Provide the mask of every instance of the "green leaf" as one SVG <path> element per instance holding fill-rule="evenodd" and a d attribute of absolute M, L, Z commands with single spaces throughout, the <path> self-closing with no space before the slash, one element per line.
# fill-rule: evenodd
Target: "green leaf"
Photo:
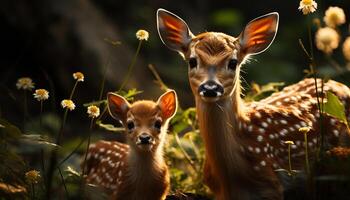
<path fill-rule="evenodd" d="M 110 124 L 105 124 L 100 121 L 97 121 L 96 124 L 100 127 L 106 130 L 114 132 L 121 132 L 125 131 L 125 129 L 121 127 L 115 127 L 114 125 Z"/>
<path fill-rule="evenodd" d="M 49 138 L 45 137 L 41 135 L 35 134 L 23 134 L 21 138 L 19 139 L 23 142 L 30 144 L 39 146 L 41 148 L 45 147 L 48 148 L 53 148 L 55 149 L 60 147 L 60 146 L 56 144 L 49 141 Z"/>
<path fill-rule="evenodd" d="M 66 170 L 64 171 L 68 173 L 68 176 L 73 176 L 74 178 L 74 176 L 78 178 L 82 177 L 81 176 L 80 173 L 76 171 L 73 167 L 69 166 L 67 166 Z"/>
<path fill-rule="evenodd" d="M 143 92 L 144 91 L 139 91 L 135 88 L 131 89 L 126 92 L 124 91 L 120 91 L 119 94 L 123 96 L 123 97 L 129 101 L 133 101 L 135 96 Z"/>
<path fill-rule="evenodd" d="M 348 125 L 345 113 L 345 109 L 344 106 L 337 96 L 330 92 L 327 92 L 326 96 L 327 100 L 327 102 L 323 104 L 323 111 L 328 114 L 338 119 Z"/>
<path fill-rule="evenodd" d="M 83 104 L 84 107 L 93 106 L 91 105 L 100 106 L 102 104 L 106 104 L 107 102 L 107 100 L 101 100 L 99 101 L 95 101 Z"/>

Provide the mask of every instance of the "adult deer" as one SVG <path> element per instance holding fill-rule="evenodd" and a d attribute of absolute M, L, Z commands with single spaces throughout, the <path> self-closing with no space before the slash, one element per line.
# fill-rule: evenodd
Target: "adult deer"
<path fill-rule="evenodd" d="M 175 113 L 177 106 L 177 100 L 175 91 L 169 91 L 162 95 L 159 99 L 157 103 L 152 101 L 137 101 L 130 105 L 127 100 L 120 96 L 113 93 L 108 93 L 108 108 L 113 118 L 121 120 L 126 130 L 128 144 L 123 144 L 118 142 L 104 141 L 100 141 L 90 146 L 86 163 L 87 175 L 86 180 L 88 183 L 95 184 L 103 188 L 112 199 L 125 200 L 123 199 L 134 200 L 164 200 L 169 189 L 170 182 L 167 167 L 163 157 L 163 151 L 168 123 Z"/>
<path fill-rule="evenodd" d="M 290 140 L 296 142 L 292 147 L 293 168 L 302 168 L 304 159 L 303 135 L 298 132 L 298 128 L 306 126 L 311 126 L 308 146 L 311 150 L 315 150 L 319 128 L 318 112 L 314 80 L 306 79 L 288 87 L 259 102 L 245 103 L 241 97 L 240 72 L 242 64 L 252 55 L 258 54 L 266 50 L 274 39 L 277 31 L 279 17 L 278 13 L 270 13 L 250 21 L 238 37 L 233 37 L 223 33 L 209 32 L 193 35 L 185 22 L 178 16 L 160 8 L 157 12 L 157 24 L 160 37 L 164 44 L 171 49 L 179 52 L 188 64 L 188 75 L 191 88 L 194 95 L 199 123 L 200 132 L 204 140 L 206 151 L 206 158 L 204 173 L 206 183 L 220 200 L 243 199 L 283 199 L 282 187 L 273 169 L 280 168 L 287 168 L 288 160 L 286 147 L 283 141 Z M 327 143 L 336 145 L 340 138 L 349 134 L 343 123 L 332 117 L 326 115 L 324 127 L 327 131 Z M 329 81 L 324 84 L 324 91 L 330 91 L 337 95 L 344 103 L 349 117 L 350 89 L 344 85 L 334 81 Z M 317 80 L 319 87 L 321 86 L 321 80 Z"/>

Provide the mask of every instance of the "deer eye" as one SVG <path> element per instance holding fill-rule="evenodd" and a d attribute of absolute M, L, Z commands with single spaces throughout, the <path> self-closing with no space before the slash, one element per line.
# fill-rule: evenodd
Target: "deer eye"
<path fill-rule="evenodd" d="M 156 120 L 158 121 L 155 121 L 154 127 L 157 129 L 161 129 L 161 125 L 162 125 L 160 120 Z"/>
<path fill-rule="evenodd" d="M 127 128 L 130 132 L 131 131 L 135 128 L 134 122 L 130 121 L 128 122 L 127 123 Z"/>
<path fill-rule="evenodd" d="M 228 63 L 227 67 L 229 70 L 233 70 L 234 71 L 235 70 L 237 66 L 237 61 L 238 63 L 237 59 L 230 59 Z"/>
<path fill-rule="evenodd" d="M 190 58 L 189 61 L 189 65 L 190 69 L 196 68 L 198 63 L 197 62 L 196 58 Z"/>

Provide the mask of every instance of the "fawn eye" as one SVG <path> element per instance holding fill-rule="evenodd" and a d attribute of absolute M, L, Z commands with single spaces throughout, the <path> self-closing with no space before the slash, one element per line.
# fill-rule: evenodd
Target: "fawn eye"
<path fill-rule="evenodd" d="M 156 120 L 158 121 L 155 121 L 154 127 L 157 129 L 161 129 L 161 125 L 162 125 L 160 120 Z"/>
<path fill-rule="evenodd" d="M 197 62 L 196 58 L 190 58 L 189 61 L 189 65 L 190 69 L 196 68 L 197 66 Z"/>
<path fill-rule="evenodd" d="M 230 59 L 228 63 L 227 68 L 230 70 L 235 70 L 237 66 L 237 61 L 238 63 L 237 59 Z"/>
<path fill-rule="evenodd" d="M 127 127 L 129 131 L 132 131 L 135 127 L 134 123 L 132 121 L 128 121 L 130 122 L 127 122 Z"/>

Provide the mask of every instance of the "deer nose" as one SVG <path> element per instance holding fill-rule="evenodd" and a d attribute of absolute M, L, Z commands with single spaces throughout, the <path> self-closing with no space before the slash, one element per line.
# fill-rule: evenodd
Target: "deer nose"
<path fill-rule="evenodd" d="M 222 96 L 224 92 L 224 88 L 219 84 L 215 81 L 214 80 L 210 80 L 200 85 L 198 91 L 201 96 L 206 97 L 218 97 Z"/>
<path fill-rule="evenodd" d="M 150 144 L 152 140 L 152 138 L 149 134 L 145 133 L 142 133 L 139 137 L 140 143 L 143 144 Z"/>

